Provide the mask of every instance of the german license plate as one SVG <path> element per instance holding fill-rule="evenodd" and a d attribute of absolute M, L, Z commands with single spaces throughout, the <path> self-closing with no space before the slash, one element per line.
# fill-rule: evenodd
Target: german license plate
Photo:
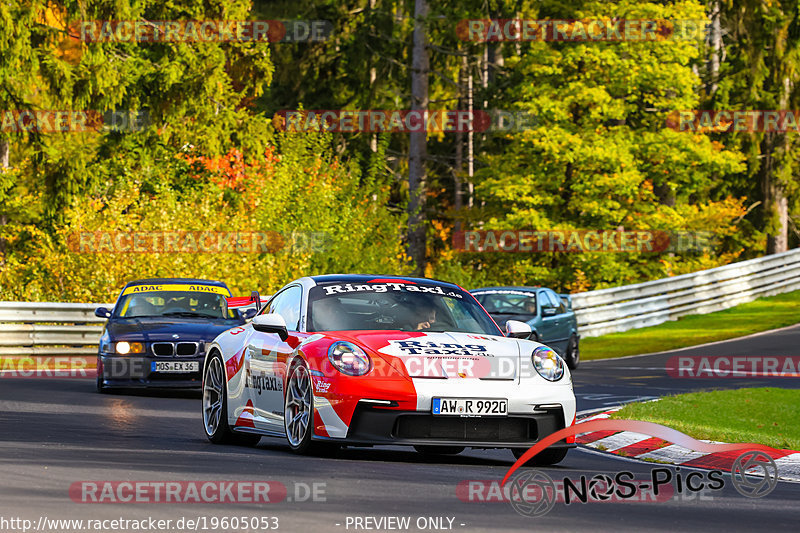
<path fill-rule="evenodd" d="M 199 371 L 199 361 L 172 361 L 168 362 L 160 361 L 155 361 L 151 363 L 151 372 L 178 373 L 182 373 L 195 372 Z"/>
<path fill-rule="evenodd" d="M 432 407 L 432 415 L 479 416 L 507 416 L 507 399 L 456 398 L 433 398 Z"/>

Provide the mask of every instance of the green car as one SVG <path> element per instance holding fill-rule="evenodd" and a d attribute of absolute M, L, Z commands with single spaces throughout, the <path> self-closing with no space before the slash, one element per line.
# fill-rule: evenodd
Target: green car
<path fill-rule="evenodd" d="M 489 287 L 470 291 L 498 324 L 503 329 L 507 320 L 517 320 L 529 324 L 532 330 L 529 339 L 540 342 L 554 349 L 565 361 L 571 370 L 577 368 L 580 360 L 577 321 L 569 294 L 558 294 L 551 289 L 538 287 Z"/>

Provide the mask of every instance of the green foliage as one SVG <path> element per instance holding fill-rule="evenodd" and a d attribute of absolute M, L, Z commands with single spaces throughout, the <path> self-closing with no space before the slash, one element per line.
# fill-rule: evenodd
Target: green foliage
<path fill-rule="evenodd" d="M 0 17 L 10 20 L 9 33 L 4 29 L 0 47 L 0 109 L 65 109 L 95 111 L 132 110 L 145 112 L 159 131 L 150 134 L 158 137 L 158 142 L 177 148 L 189 143 L 211 154 L 223 153 L 233 146 L 255 149 L 263 148 L 267 131 L 262 120 L 260 132 L 253 136 L 251 115 L 247 107 L 270 82 L 272 73 L 268 45 L 263 43 L 225 42 L 182 43 L 80 42 L 81 21 L 202 19 L 221 20 L 246 20 L 250 9 L 249 2 L 238 0 L 234 2 L 189 0 L 168 4 L 147 0 L 123 3 L 99 0 L 86 3 L 69 1 L 32 3 L 15 0 L 4 4 Z M 87 169 L 119 140 L 120 133 L 106 131 L 100 135 L 33 132 L 16 134 L 11 150 L 18 167 L 26 168 L 26 174 L 43 189 L 46 219 L 53 222 L 62 221 L 63 208 L 96 184 Z M 148 150 L 146 143 L 137 147 L 140 153 Z"/>
<path fill-rule="evenodd" d="M 698 58 L 698 45 L 694 41 L 646 42 L 532 43 L 504 60 L 508 75 L 495 100 L 501 108 L 525 110 L 538 116 L 536 128 L 494 137 L 482 149 L 482 167 L 477 174 L 477 196 L 486 204 L 475 219 L 485 220 L 484 229 L 571 229 L 691 231 L 713 230 L 720 241 L 738 232 L 734 222 L 744 214 L 742 199 L 731 197 L 714 198 L 709 194 L 716 182 L 744 169 L 742 155 L 711 140 L 708 135 L 678 132 L 666 127 L 669 113 L 698 107 L 697 78 L 691 67 Z M 504 284 L 545 284 L 573 290 L 614 286 L 727 263 L 744 251 L 734 247 L 718 255 L 660 257 L 654 254 L 594 253 L 573 254 L 468 254 L 451 259 L 468 270 L 488 271 L 492 282 Z M 618 2 L 582 2 L 571 18 L 601 18 L 611 12 L 623 19 L 703 19 L 705 7 L 696 1 L 668 4 L 622 0 Z M 523 18 L 559 18 L 562 6 L 525 13 Z"/>
<path fill-rule="evenodd" d="M 336 271 L 400 273 L 411 269 L 403 250 L 408 166 L 408 133 L 282 134 L 273 129 L 273 114 L 285 109 L 409 109 L 414 2 L 394 0 L 304 0 L 258 3 L 247 0 L 8 1 L 0 6 L 0 109 L 138 110 L 148 113 L 150 125 L 142 131 L 10 134 L 12 168 L 0 174 L 0 299 L 108 300 L 127 279 L 155 275 L 192 275 L 222 278 L 237 291 L 271 291 L 295 276 Z M 761 135 L 675 132 L 665 125 L 673 112 L 707 107 L 769 109 L 781 105 L 781 81 L 791 80 L 787 106 L 797 109 L 797 1 L 733 2 L 722 0 L 725 56 L 718 77 L 711 80 L 707 66 L 711 51 L 705 41 L 480 43 L 463 41 L 455 29 L 462 19 L 567 19 L 595 18 L 696 20 L 708 18 L 708 6 L 698 0 L 660 1 L 445 0 L 429 3 L 430 109 L 466 109 L 466 78 L 472 76 L 475 109 L 529 112 L 539 123 L 525 131 L 475 133 L 472 206 L 455 210 L 455 177 L 467 182 L 466 135 L 432 132 L 428 135 L 427 186 L 428 275 L 472 287 L 491 284 L 543 284 L 571 292 L 620 285 L 713 267 L 757 253 L 778 224 L 773 207 L 756 204 L 763 197 L 757 172 L 766 152 L 774 157 L 774 180 L 789 198 L 790 213 L 797 212 L 795 134 L 766 139 Z M 710 253 L 631 254 L 615 253 L 462 254 L 451 249 L 454 230 L 486 229 L 614 229 L 713 232 L 721 245 Z M 78 231 L 175 230 L 325 232 L 330 246 L 318 254 L 286 249 L 270 254 L 75 254 L 67 247 L 67 236 Z M 84 43 L 75 38 L 81 20 L 172 20 L 320 19 L 333 22 L 331 39 L 318 42 Z"/>
<path fill-rule="evenodd" d="M 0 299 L 31 300 L 113 301 L 122 285 L 135 278 L 184 276 L 226 280 L 235 294 L 247 294 L 255 288 L 263 293 L 273 292 L 291 278 L 335 271 L 402 272 L 403 255 L 399 243 L 400 219 L 383 208 L 389 188 L 379 175 L 362 175 L 356 165 L 342 162 L 324 151 L 330 140 L 321 135 L 279 135 L 265 153 L 244 156 L 236 150 L 215 159 L 183 153 L 172 155 L 173 162 L 159 166 L 161 170 L 170 168 L 170 175 L 161 174 L 159 182 L 151 179 L 146 168 L 133 169 L 107 182 L 105 191 L 91 198 L 73 202 L 53 234 L 42 230 L 35 224 L 16 224 L 6 227 L 5 236 L 15 249 L 0 276 Z M 79 232 L 129 233 L 134 232 L 262 232 L 286 237 L 270 243 L 270 253 L 205 252 L 167 253 L 111 253 L 110 249 L 98 247 L 99 238 L 82 247 Z M 306 238 L 314 238 L 313 244 L 306 246 Z"/>

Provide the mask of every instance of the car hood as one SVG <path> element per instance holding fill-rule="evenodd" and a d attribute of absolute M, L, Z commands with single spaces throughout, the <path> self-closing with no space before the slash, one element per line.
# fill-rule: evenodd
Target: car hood
<path fill-rule="evenodd" d="M 129 318 L 127 319 L 113 319 L 108 322 L 106 329 L 112 341 L 144 341 L 148 342 L 159 341 L 211 341 L 219 334 L 239 324 L 236 320 L 208 319 L 189 319 L 139 318 Z M 173 335 L 178 335 L 177 340 Z"/>
<path fill-rule="evenodd" d="M 339 337 L 356 343 L 373 353 L 378 354 L 395 367 L 401 366 L 411 378 L 425 378 L 434 379 L 466 377 L 495 380 L 518 380 L 520 364 L 520 340 L 499 336 L 449 332 L 360 331 L 358 332 L 343 332 Z"/>

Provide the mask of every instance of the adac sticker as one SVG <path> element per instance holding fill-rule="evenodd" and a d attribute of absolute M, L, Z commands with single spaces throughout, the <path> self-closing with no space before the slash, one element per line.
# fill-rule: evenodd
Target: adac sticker
<path fill-rule="evenodd" d="M 185 292 L 199 292 L 204 293 L 219 294 L 228 297 L 232 295 L 226 288 L 212 285 L 192 284 L 149 284 L 147 285 L 135 285 L 128 287 L 123 291 L 123 295 L 147 292 L 166 292 L 170 291 Z"/>

